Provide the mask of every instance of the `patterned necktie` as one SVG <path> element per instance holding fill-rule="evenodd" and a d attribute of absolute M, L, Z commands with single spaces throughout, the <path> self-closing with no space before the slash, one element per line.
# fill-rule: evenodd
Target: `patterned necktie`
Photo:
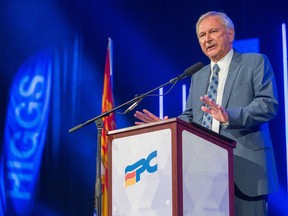
<path fill-rule="evenodd" d="M 207 94 L 209 98 L 215 101 L 216 101 L 217 93 L 218 84 L 219 80 L 219 76 L 218 78 L 219 73 L 218 73 L 220 69 L 218 65 L 216 63 L 213 67 L 213 72 L 211 81 L 209 85 Z M 209 129 L 212 129 L 212 118 L 210 114 L 204 112 L 202 122 L 202 126 L 203 126 Z"/>

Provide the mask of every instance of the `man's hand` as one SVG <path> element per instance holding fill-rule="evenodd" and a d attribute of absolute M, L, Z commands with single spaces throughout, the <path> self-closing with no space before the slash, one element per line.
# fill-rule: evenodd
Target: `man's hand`
<path fill-rule="evenodd" d="M 212 117 L 222 123 L 226 123 L 230 120 L 229 119 L 228 115 L 225 109 L 221 106 L 217 104 L 206 95 L 202 97 L 200 97 L 200 100 L 204 102 L 206 106 L 203 106 L 201 107 L 202 111 L 203 111 L 210 114 Z"/>
<path fill-rule="evenodd" d="M 137 111 L 135 112 L 134 117 L 140 120 L 142 122 L 135 122 L 136 125 L 139 125 L 147 123 L 154 122 L 162 120 L 163 119 L 161 119 L 150 112 L 148 110 L 144 109 L 143 108 L 143 112 Z M 165 116 L 163 120 L 169 119 L 168 118 L 168 116 Z"/>

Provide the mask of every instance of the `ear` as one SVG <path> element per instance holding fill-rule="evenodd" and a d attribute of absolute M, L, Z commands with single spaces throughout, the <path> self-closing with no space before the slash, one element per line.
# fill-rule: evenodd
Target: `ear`
<path fill-rule="evenodd" d="M 229 34 L 230 42 L 233 42 L 234 41 L 235 33 L 234 29 L 229 29 L 228 34 Z"/>

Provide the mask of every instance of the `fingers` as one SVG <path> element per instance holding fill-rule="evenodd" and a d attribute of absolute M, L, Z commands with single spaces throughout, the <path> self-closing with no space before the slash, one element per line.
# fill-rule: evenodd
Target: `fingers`
<path fill-rule="evenodd" d="M 151 122 L 159 121 L 160 119 L 160 118 L 156 116 L 147 110 L 145 109 L 143 109 L 143 112 L 137 111 L 135 112 L 134 117 L 142 121 L 143 122 L 136 122 L 134 123 L 138 125 Z"/>
<path fill-rule="evenodd" d="M 143 112 L 137 111 L 135 112 L 134 117 L 140 120 L 142 122 L 135 122 L 136 125 L 139 125 L 151 122 L 155 122 L 161 120 L 158 116 L 156 116 L 147 110 L 145 109 L 143 109 Z M 166 116 L 163 118 L 164 120 L 168 119 L 168 116 Z"/>
<path fill-rule="evenodd" d="M 214 110 L 218 109 L 218 105 L 211 99 L 206 95 L 202 97 L 200 97 L 200 100 L 205 103 L 205 105 L 209 106 L 212 110 Z"/>
<path fill-rule="evenodd" d="M 162 119 L 166 120 L 169 119 L 169 118 L 170 117 L 166 116 Z"/>
<path fill-rule="evenodd" d="M 206 95 L 202 97 L 200 97 L 201 102 L 202 101 L 206 105 L 201 107 L 202 111 L 208 113 L 215 119 L 221 122 L 228 122 L 229 120 L 229 119 L 228 115 L 225 109 L 221 106 L 217 104 L 211 99 Z"/>
<path fill-rule="evenodd" d="M 143 122 L 145 122 L 146 118 L 144 113 L 137 111 L 136 111 L 134 115 L 134 117 L 138 119 Z"/>
<path fill-rule="evenodd" d="M 202 106 L 201 109 L 203 112 L 207 112 L 207 113 L 211 114 L 211 109 L 206 106 Z"/>
<path fill-rule="evenodd" d="M 146 118 L 151 120 L 152 121 L 156 121 L 160 120 L 160 118 L 156 116 L 147 110 L 145 109 L 143 109 L 143 112 L 146 116 Z"/>
<path fill-rule="evenodd" d="M 201 107 L 202 111 L 206 112 L 210 114 L 212 114 L 214 112 L 218 112 L 219 108 L 219 105 L 218 105 L 211 99 L 206 95 L 202 97 L 200 97 L 200 99 L 203 103 L 204 101 L 205 106 L 203 106 Z"/>

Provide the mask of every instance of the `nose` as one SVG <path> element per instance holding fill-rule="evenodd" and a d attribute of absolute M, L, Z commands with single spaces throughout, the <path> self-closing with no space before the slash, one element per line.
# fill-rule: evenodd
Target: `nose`
<path fill-rule="evenodd" d="M 210 34 L 206 34 L 205 40 L 207 41 L 205 42 L 209 42 L 213 39 L 212 38 Z"/>
<path fill-rule="evenodd" d="M 205 34 L 207 35 L 201 37 L 200 40 L 201 43 L 211 43 L 212 39 L 212 38 L 209 34 Z"/>

